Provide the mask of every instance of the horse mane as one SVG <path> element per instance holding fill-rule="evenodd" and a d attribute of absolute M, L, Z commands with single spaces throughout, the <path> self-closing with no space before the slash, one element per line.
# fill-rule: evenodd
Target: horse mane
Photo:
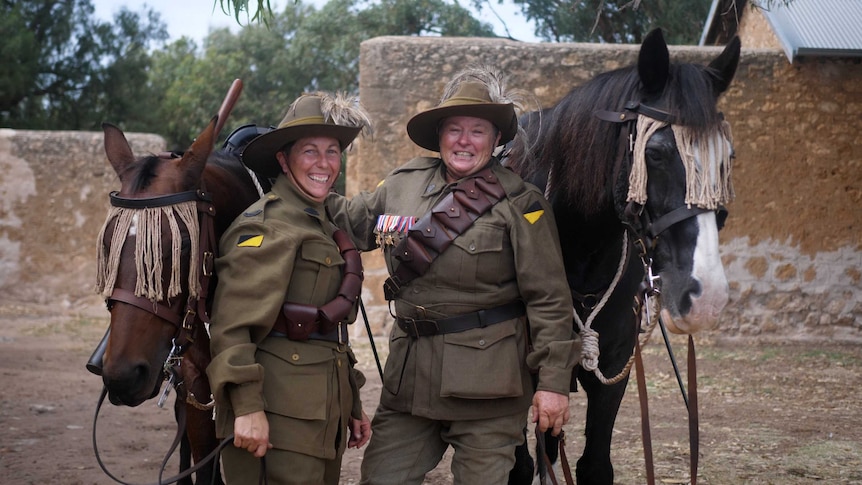
<path fill-rule="evenodd" d="M 624 124 L 601 121 L 593 115 L 597 111 L 622 111 L 628 102 L 637 101 L 668 112 L 672 115 L 675 125 L 682 125 L 696 133 L 706 133 L 720 126 L 722 118 L 716 107 L 717 94 L 711 80 L 718 75 L 710 67 L 694 64 L 671 64 L 667 84 L 662 92 L 651 96 L 643 92 L 637 66 L 633 65 L 600 74 L 582 85 L 574 88 L 553 107 L 544 111 L 541 116 L 526 116 L 522 119 L 528 138 L 515 141 L 509 165 L 524 178 L 531 181 L 547 179 L 546 193 L 555 193 L 555 203 L 563 205 L 588 217 L 601 213 L 614 204 L 616 191 L 625 190 L 628 184 L 620 188 L 620 178 L 628 176 L 628 167 L 620 166 L 628 141 L 622 140 Z"/>

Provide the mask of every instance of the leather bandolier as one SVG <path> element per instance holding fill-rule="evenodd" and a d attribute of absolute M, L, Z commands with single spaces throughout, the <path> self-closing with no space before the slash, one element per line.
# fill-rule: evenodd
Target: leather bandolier
<path fill-rule="evenodd" d="M 451 191 L 427 213 L 418 220 L 394 249 L 394 256 L 400 263 L 393 273 L 384 283 L 384 295 L 387 301 L 393 301 L 406 283 L 425 274 L 434 260 L 448 248 L 454 240 L 469 228 L 480 217 L 507 195 L 498 179 L 489 166 L 452 186 Z M 525 308 L 523 302 L 515 301 L 498 307 L 436 320 L 424 320 L 396 317 L 396 322 L 400 328 L 413 337 L 459 332 L 500 322 L 524 314 Z"/>
<path fill-rule="evenodd" d="M 490 168 L 486 168 L 455 184 L 447 195 L 415 223 L 393 251 L 396 259 L 401 263 L 384 283 L 384 296 L 388 302 L 396 298 L 402 286 L 406 283 L 426 273 L 434 259 L 451 245 L 452 241 L 465 231 L 483 214 L 505 197 L 505 191 Z"/>
<path fill-rule="evenodd" d="M 288 339 L 302 341 L 310 339 L 332 341 L 345 344 L 348 340 L 345 319 L 355 307 L 358 302 L 364 276 L 360 255 L 347 233 L 340 229 L 333 232 L 333 237 L 345 262 L 341 284 L 335 298 L 320 307 L 299 303 L 285 302 L 273 328 L 275 335 L 287 336 Z"/>

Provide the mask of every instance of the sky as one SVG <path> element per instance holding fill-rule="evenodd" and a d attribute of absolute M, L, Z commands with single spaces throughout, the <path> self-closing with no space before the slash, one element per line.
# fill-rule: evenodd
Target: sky
<path fill-rule="evenodd" d="M 96 17 L 106 21 L 111 21 L 120 8 L 124 6 L 131 11 L 140 12 L 143 5 L 147 5 L 160 14 L 161 20 L 166 23 L 172 42 L 184 35 L 193 39 L 200 45 L 211 28 L 229 27 L 235 31 L 239 28 L 233 16 L 224 13 L 221 9 L 219 0 L 144 0 L 92 0 Z M 508 27 L 510 35 L 516 39 L 529 42 L 539 42 L 533 33 L 533 25 L 525 20 L 518 7 L 510 0 L 504 0 L 503 4 L 498 5 L 496 0 L 489 2 Z M 502 23 L 486 7 L 477 18 L 492 25 L 499 36 L 507 35 Z M 280 10 L 284 0 L 274 0 L 270 2 L 276 12 Z M 303 0 L 319 7 L 325 4 L 326 0 Z M 461 5 L 469 3 L 462 0 Z"/>

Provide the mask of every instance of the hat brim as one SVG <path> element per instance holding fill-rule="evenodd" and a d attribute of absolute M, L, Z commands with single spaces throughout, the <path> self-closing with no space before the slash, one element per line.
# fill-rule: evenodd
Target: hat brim
<path fill-rule="evenodd" d="M 255 138 L 248 144 L 241 155 L 242 161 L 247 167 L 256 172 L 267 177 L 274 177 L 282 172 L 281 168 L 276 157 L 277 152 L 286 145 L 303 138 L 314 137 L 332 137 L 338 141 L 342 150 L 350 144 L 361 131 L 361 127 L 352 127 L 329 124 L 306 124 L 276 129 Z"/>
<path fill-rule="evenodd" d="M 517 133 L 518 124 L 512 104 L 476 103 L 472 104 L 448 106 L 431 109 L 420 113 L 416 115 L 408 121 L 407 126 L 408 135 L 415 144 L 430 151 L 439 152 L 439 123 L 446 118 L 456 116 L 466 116 L 484 119 L 494 124 L 501 134 L 499 145 L 503 145 L 513 139 Z"/>

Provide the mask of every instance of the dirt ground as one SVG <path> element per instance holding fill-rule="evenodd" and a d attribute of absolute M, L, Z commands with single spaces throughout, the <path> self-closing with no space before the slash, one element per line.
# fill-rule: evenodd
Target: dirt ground
<path fill-rule="evenodd" d="M 862 344 L 829 342 L 759 342 L 718 339 L 714 336 L 697 336 L 701 439 L 698 484 L 862 484 Z M 97 464 L 91 442 L 93 415 L 101 384 L 99 379 L 86 371 L 83 365 L 105 330 L 106 315 L 96 310 L 49 313 L 41 307 L 0 301 L 0 384 L 4 390 L 0 398 L 0 484 L 112 484 Z M 99 420 L 98 444 L 106 466 L 122 480 L 138 483 L 155 483 L 161 461 L 176 431 L 171 412 L 157 407 L 154 400 L 135 408 L 105 407 Z M 688 433 L 683 402 L 666 352 L 657 333 L 644 351 L 657 482 L 664 484 L 688 484 Z M 637 390 L 632 379 L 616 425 L 612 455 L 619 484 L 645 484 Z M 569 458 L 573 465 L 583 446 L 582 433 L 586 396 L 574 393 L 571 400 L 572 422 L 566 429 Z M 381 385 L 366 338 L 356 338 L 354 344 L 369 382 L 363 400 L 371 416 Z M 361 451 L 349 451 L 345 458 L 342 484 L 357 483 Z M 451 483 L 451 476 L 445 462 L 428 476 L 427 484 Z M 672 339 L 679 364 L 685 370 L 685 340 Z M 165 476 L 177 471 L 174 459 Z M 378 347 L 386 341 L 377 337 Z"/>

